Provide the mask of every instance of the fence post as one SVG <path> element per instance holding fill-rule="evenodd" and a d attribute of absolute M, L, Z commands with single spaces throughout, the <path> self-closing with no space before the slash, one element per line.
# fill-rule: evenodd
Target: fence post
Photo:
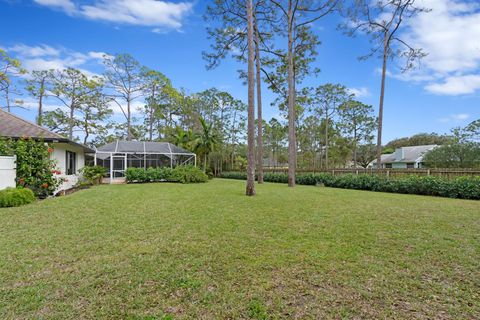
<path fill-rule="evenodd" d="M 430 176 L 431 174 L 431 173 L 430 169 L 427 169 L 427 176 Z"/>
<path fill-rule="evenodd" d="M 390 170 L 387 170 L 386 173 L 387 178 L 391 177 L 390 176 Z"/>

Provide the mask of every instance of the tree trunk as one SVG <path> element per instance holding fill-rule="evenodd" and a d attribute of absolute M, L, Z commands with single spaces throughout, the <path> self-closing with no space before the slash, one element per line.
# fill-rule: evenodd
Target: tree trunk
<path fill-rule="evenodd" d="M 10 104 L 9 93 L 9 89 L 7 85 L 5 92 L 5 95 L 6 103 L 7 110 L 10 114 L 11 110 Z"/>
<path fill-rule="evenodd" d="M 254 151 L 255 137 L 254 92 L 254 49 L 253 32 L 254 34 L 253 25 L 253 15 L 252 0 L 246 0 L 248 28 L 248 140 L 247 138 L 248 146 L 247 159 L 248 163 L 247 170 L 247 176 L 246 195 L 251 196 L 255 195 L 255 186 L 254 182 L 255 178 L 255 153 Z"/>
<path fill-rule="evenodd" d="M 85 129 L 84 143 L 82 144 L 87 145 L 87 143 L 89 136 L 89 131 L 87 127 L 88 127 L 88 124 L 86 124 Z M 88 121 L 87 119 L 86 121 Z"/>
<path fill-rule="evenodd" d="M 289 1 L 288 18 L 288 113 L 289 135 L 288 133 L 289 141 L 288 148 L 289 152 L 288 159 L 289 159 L 288 174 L 288 184 L 290 188 L 295 186 L 296 158 L 296 141 L 295 116 L 296 112 L 295 107 L 295 97 L 294 78 L 294 74 L 293 41 L 293 18 L 292 1 Z"/>
<path fill-rule="evenodd" d="M 37 124 L 40 126 L 42 126 L 43 120 L 43 97 L 44 93 L 45 79 L 42 79 L 40 85 L 39 96 L 38 113 L 37 120 Z"/>
<path fill-rule="evenodd" d="M 154 110 L 155 92 L 155 85 L 153 85 L 152 92 L 152 101 L 153 105 L 150 106 L 149 123 L 149 141 L 153 141 L 153 118 Z"/>
<path fill-rule="evenodd" d="M 328 138 L 328 124 L 329 126 L 328 110 L 326 114 L 327 114 L 325 124 L 325 168 L 328 169 L 329 169 L 328 154 L 329 141 Z"/>
<path fill-rule="evenodd" d="M 385 85 L 386 73 L 388 53 L 388 33 L 385 33 L 384 36 L 383 60 L 382 70 L 381 83 L 381 89 L 379 105 L 378 125 L 377 140 L 376 156 L 377 160 L 377 169 L 381 168 L 382 141 L 382 136 L 383 114 L 384 101 Z"/>
<path fill-rule="evenodd" d="M 72 140 L 73 140 L 73 136 L 74 118 L 74 113 L 75 107 L 73 101 L 70 106 L 70 112 L 68 134 L 69 132 L 69 139 Z"/>
<path fill-rule="evenodd" d="M 260 44 L 260 40 L 258 26 L 256 19 L 255 22 L 255 35 L 256 71 L 256 75 L 257 97 L 257 161 L 258 179 L 258 183 L 261 184 L 264 182 L 263 179 L 263 129 L 262 106 L 261 83 L 261 71 L 260 50 L 259 48 Z"/>
<path fill-rule="evenodd" d="M 130 95 L 128 95 L 127 100 L 127 141 L 128 141 L 132 140 L 131 127 L 131 102 Z"/>
<path fill-rule="evenodd" d="M 353 154 L 354 168 L 357 168 L 357 136 L 356 129 L 354 133 L 354 137 Z"/>

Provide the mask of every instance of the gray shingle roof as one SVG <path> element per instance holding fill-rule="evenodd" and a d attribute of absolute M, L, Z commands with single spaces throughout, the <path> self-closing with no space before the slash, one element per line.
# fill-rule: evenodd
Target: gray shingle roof
<path fill-rule="evenodd" d="M 29 137 L 33 139 L 41 139 L 47 142 L 62 142 L 71 144 L 82 147 L 85 152 L 93 152 L 93 150 L 82 144 L 77 143 L 68 139 L 68 138 L 62 136 L 38 125 L 23 119 L 15 115 L 0 109 L 0 137 L 4 137 L 8 138 L 17 139 L 24 137 Z"/>
<path fill-rule="evenodd" d="M 381 159 L 382 163 L 399 163 L 397 162 L 405 163 L 409 163 L 420 162 L 425 154 L 429 151 L 438 146 L 436 145 L 423 145 L 419 146 L 413 146 L 407 147 L 397 148 L 394 153 L 390 154 L 384 154 Z M 376 163 L 375 159 L 372 163 Z"/>
<path fill-rule="evenodd" d="M 186 150 L 167 142 L 154 142 L 132 141 L 122 141 L 118 140 L 116 141 L 97 148 L 97 152 L 104 153 L 146 153 L 155 154 L 153 153 L 162 154 L 177 154 L 194 155 L 194 153 Z"/>
<path fill-rule="evenodd" d="M 13 138 L 30 137 L 36 139 L 49 139 L 63 141 L 69 141 L 66 138 L 58 134 L 52 132 L 42 127 L 30 122 L 23 119 L 17 116 L 7 112 L 0 109 L 0 136 L 5 137 Z"/>

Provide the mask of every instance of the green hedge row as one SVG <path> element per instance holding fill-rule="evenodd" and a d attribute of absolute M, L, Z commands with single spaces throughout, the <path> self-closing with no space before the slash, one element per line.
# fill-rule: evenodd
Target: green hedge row
<path fill-rule="evenodd" d="M 410 176 L 396 179 L 392 179 L 382 176 L 363 174 L 358 175 L 348 174 L 335 176 L 331 174 L 325 173 L 315 174 L 311 173 L 309 174 L 301 174 L 296 176 L 296 183 L 302 185 L 323 185 L 329 187 L 349 189 L 366 190 L 381 192 L 426 195 L 454 198 L 480 200 L 480 177 L 460 177 L 450 180 L 441 177 L 425 176 Z M 280 173 L 267 173 L 264 176 L 264 182 L 288 183 L 288 175 Z M 246 173 L 240 172 L 225 172 L 221 174 L 222 178 L 246 180 Z"/>
<path fill-rule="evenodd" d="M 16 207 L 27 204 L 32 203 L 36 199 L 33 191 L 27 188 L 9 188 L 0 191 L 0 207 Z"/>
<path fill-rule="evenodd" d="M 179 166 L 173 169 L 169 168 L 149 168 L 145 170 L 142 168 L 128 168 L 126 171 L 126 179 L 128 183 L 138 183 L 161 182 L 197 183 L 207 182 L 208 176 L 203 171 L 196 167 L 190 166 Z"/>

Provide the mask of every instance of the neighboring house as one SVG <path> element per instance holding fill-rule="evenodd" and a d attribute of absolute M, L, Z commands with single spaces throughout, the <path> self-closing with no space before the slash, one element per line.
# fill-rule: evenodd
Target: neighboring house
<path fill-rule="evenodd" d="M 61 171 L 59 177 L 67 179 L 56 192 L 72 188 L 78 182 L 79 170 L 85 166 L 85 153 L 94 153 L 95 151 L 83 145 L 70 140 L 62 136 L 10 113 L 0 110 L 0 137 L 9 138 L 16 140 L 25 137 L 29 137 L 35 140 L 41 140 L 48 143 L 52 146 L 53 151 L 50 155 L 51 159 L 56 161 L 57 170 Z"/>
<path fill-rule="evenodd" d="M 438 145 L 424 145 L 420 146 L 414 146 L 397 148 L 394 153 L 390 154 L 386 154 L 382 155 L 381 160 L 381 168 L 392 168 L 397 169 L 416 168 L 420 168 L 424 167 L 423 159 L 425 154 L 434 149 Z M 369 167 L 377 168 L 376 159 L 369 164 Z"/>

